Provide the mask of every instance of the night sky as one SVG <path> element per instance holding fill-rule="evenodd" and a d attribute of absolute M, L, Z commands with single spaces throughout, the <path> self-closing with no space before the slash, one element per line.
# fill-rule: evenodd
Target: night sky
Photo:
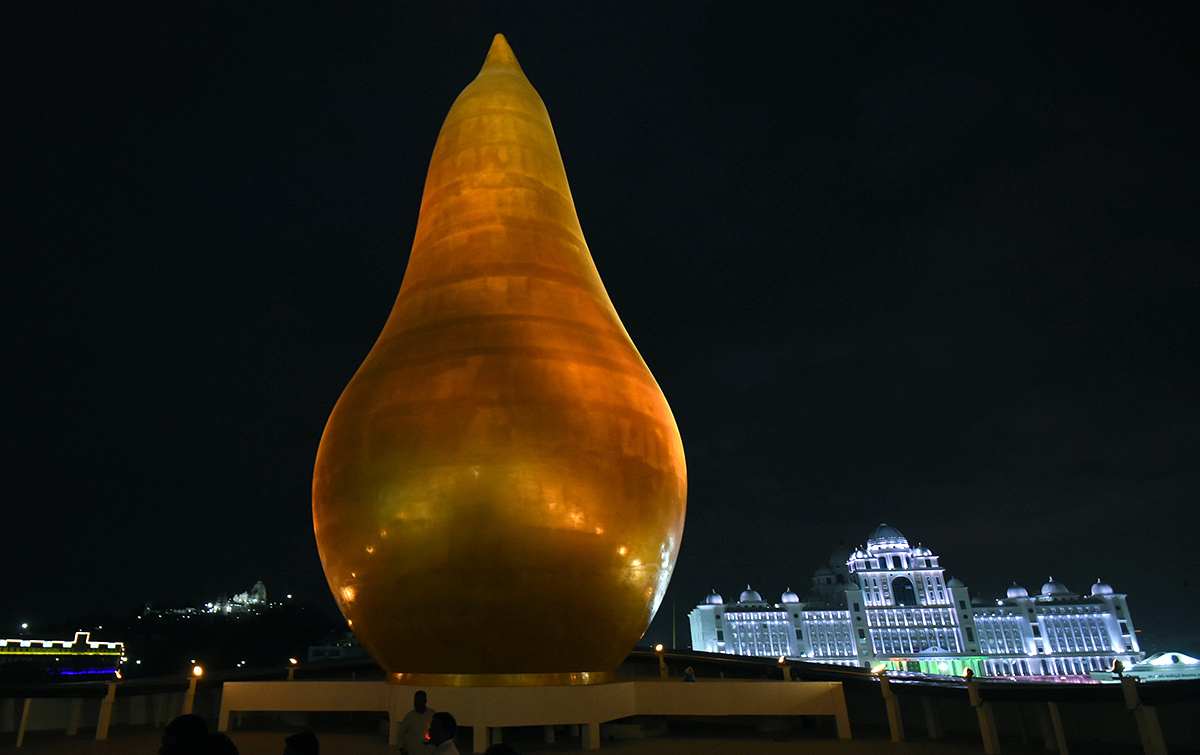
<path fill-rule="evenodd" d="M 671 588 L 647 639 L 670 642 L 672 605 L 686 647 L 686 612 L 713 587 L 733 599 L 748 581 L 772 601 L 788 586 L 805 595 L 813 572 L 838 545 L 857 546 L 883 521 L 941 555 L 943 565 L 982 598 L 999 597 L 1014 579 L 1034 593 L 1049 576 L 1082 593 L 1099 577 L 1127 594 L 1144 649 L 1200 652 L 1195 506 L 1200 499 L 1200 257 L 1197 253 L 1197 4 L 1083 3 L 680 4 L 659 10 L 570 2 L 527 7 L 496 3 L 346 5 L 155 3 L 118 12 L 104 3 L 6 5 L 2 95 L 7 392 L 2 618 L 7 623 L 207 600 L 254 584 L 332 607 L 315 548 L 310 512 L 313 459 L 328 413 L 383 327 L 405 270 L 429 158 L 446 111 L 479 70 L 494 33 L 503 32 L 550 111 L 587 242 L 616 309 L 672 406 L 687 450 L 690 496 L 683 544 Z"/>

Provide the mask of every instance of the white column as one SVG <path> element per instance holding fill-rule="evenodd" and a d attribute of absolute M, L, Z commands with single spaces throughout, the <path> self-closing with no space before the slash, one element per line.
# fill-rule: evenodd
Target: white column
<path fill-rule="evenodd" d="M 24 704 L 15 747 L 20 748 L 22 747 L 31 708 L 32 698 L 26 698 Z"/>
<path fill-rule="evenodd" d="M 939 714 L 935 706 L 935 701 L 928 697 L 921 697 L 925 718 L 928 737 L 932 740 L 939 739 L 944 735 L 944 731 L 941 725 Z"/>
<path fill-rule="evenodd" d="M 600 727 L 598 722 L 590 722 L 582 726 L 582 741 L 581 743 L 583 748 L 592 750 L 600 748 Z"/>
<path fill-rule="evenodd" d="M 111 720 L 113 705 L 115 701 L 116 682 L 108 683 L 107 693 L 101 704 L 98 723 L 95 736 L 96 740 L 106 740 L 108 735 L 108 731 Z"/>
<path fill-rule="evenodd" d="M 1058 708 L 1057 703 L 1050 700 L 1047 705 L 1057 747 L 1060 755 L 1069 755 L 1069 752 L 1064 730 Z"/>

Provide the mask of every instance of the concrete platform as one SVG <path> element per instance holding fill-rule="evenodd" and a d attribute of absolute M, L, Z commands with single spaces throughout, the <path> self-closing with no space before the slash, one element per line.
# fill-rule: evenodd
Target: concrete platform
<path fill-rule="evenodd" d="M 978 739 L 919 741 L 892 743 L 886 739 L 887 730 L 869 731 L 870 738 L 841 740 L 827 736 L 803 736 L 796 733 L 766 734 L 727 727 L 722 732 L 703 726 L 699 731 L 674 731 L 638 740 L 604 740 L 604 751 L 627 755 L 793 755 L 801 752 L 807 755 L 964 755 L 981 752 Z M 0 751 L 36 755 L 151 755 L 158 751 L 161 732 L 137 731 L 115 731 L 108 741 L 98 741 L 85 737 L 67 738 L 60 734 L 45 733 L 30 736 L 23 749 L 14 750 L 9 742 L 0 746 Z M 338 731 L 323 731 L 317 727 L 322 755 L 396 755 L 396 748 L 388 745 L 382 732 L 369 733 Z M 242 755 L 279 755 L 283 749 L 283 739 L 296 729 L 282 729 L 269 731 L 232 731 L 229 735 Z M 580 740 L 563 739 L 551 745 L 526 737 L 512 739 L 511 743 L 522 754 L 579 752 Z M 1114 745 L 1097 749 L 1072 747 L 1072 755 L 1132 755 L 1141 749 Z M 1046 755 L 1042 747 L 1005 743 L 1004 755 Z M 463 754 L 470 751 L 471 734 L 468 730 L 456 739 Z"/>
<path fill-rule="evenodd" d="M 676 679 L 625 679 L 607 684 L 572 686 L 510 687 L 426 687 L 431 708 L 453 712 L 460 725 L 474 731 L 470 750 L 480 753 L 500 737 L 503 728 L 566 725 L 580 726 L 582 746 L 588 750 L 601 747 L 601 723 L 637 716 L 829 716 L 835 720 L 837 736 L 846 740 L 852 736 L 841 682 L 800 682 L 737 680 L 711 680 L 686 683 Z M 225 682 L 217 729 L 228 732 L 233 714 L 240 712 L 320 712 L 335 711 L 386 712 L 392 722 L 388 739 L 395 745 L 398 723 L 410 709 L 415 687 L 376 681 L 275 681 L 267 682 Z"/>

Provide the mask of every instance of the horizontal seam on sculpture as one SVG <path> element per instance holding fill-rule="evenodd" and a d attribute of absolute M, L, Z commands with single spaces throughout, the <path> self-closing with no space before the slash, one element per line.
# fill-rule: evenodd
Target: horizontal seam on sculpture
<path fill-rule="evenodd" d="M 664 439 L 663 447 L 671 447 L 670 437 L 671 423 L 655 414 L 631 407 L 626 404 L 609 402 L 598 400 L 584 400 L 574 399 L 571 404 L 590 411 L 598 409 L 611 410 L 618 416 L 628 416 L 641 419 L 657 428 L 662 428 Z M 433 406 L 455 406 L 464 402 L 462 398 L 439 398 L 435 399 L 423 398 L 419 400 L 408 401 L 401 399 L 387 405 L 394 410 L 399 407 L 410 406 L 427 408 Z M 476 406 L 504 405 L 511 406 L 511 402 L 499 397 L 490 401 L 474 398 L 470 401 Z"/>
<path fill-rule="evenodd" d="M 555 240 L 565 241 L 575 247 L 586 249 L 587 245 L 582 233 L 582 229 L 576 230 L 560 222 L 539 220 L 534 216 L 520 219 L 521 225 L 515 228 L 510 224 L 512 218 L 488 222 L 474 221 L 468 227 L 452 230 L 440 229 L 436 231 L 436 238 L 421 242 L 420 237 L 414 238 L 413 253 L 421 253 L 420 247 L 437 246 L 453 239 L 491 231 L 532 235 L 543 234 Z M 426 231 L 426 236 L 433 235 L 435 231 Z M 437 254 L 441 252 L 429 252 Z"/>
<path fill-rule="evenodd" d="M 468 204 L 479 195 L 519 191 L 534 197 L 551 197 L 558 200 L 566 215 L 568 207 L 571 219 L 578 225 L 578 219 L 569 188 L 561 189 L 543 181 L 531 182 L 514 182 L 503 185 L 462 187 L 458 181 L 452 181 L 429 191 L 418 216 L 418 230 L 433 224 L 434 228 L 425 233 L 431 233 L 436 230 L 437 223 L 425 208 L 437 208 L 446 204 Z M 546 215 L 540 210 L 529 209 L 527 214 L 517 214 L 515 202 L 510 202 L 509 207 L 503 210 L 493 206 L 478 207 L 465 209 L 460 206 L 449 209 L 441 207 L 437 213 L 454 219 L 453 224 L 470 223 L 472 215 L 490 217 L 503 216 L 505 220 L 515 219 L 527 223 L 539 222 L 547 227 L 562 226 L 560 222 L 539 220 Z M 414 247 L 420 235 L 414 235 Z M 469 232 L 473 228 L 469 225 L 465 230 Z M 473 196 L 469 199 L 464 197 L 469 193 Z"/>
<path fill-rule="evenodd" d="M 602 298 L 589 290 L 588 280 L 572 273 L 530 263 L 511 263 L 504 265 L 493 266 L 494 273 L 485 274 L 475 271 L 471 271 L 456 275 L 445 274 L 436 276 L 426 276 L 422 279 L 413 282 L 406 288 L 402 287 L 400 295 L 407 296 L 455 286 L 472 281 L 503 278 L 539 281 L 570 286 L 582 290 L 595 300 L 609 306 L 611 302 L 606 295 Z"/>
<path fill-rule="evenodd" d="M 542 127 L 553 135 L 553 127 L 548 111 L 542 102 L 541 112 L 529 108 L 493 105 L 476 106 L 452 121 L 447 117 L 447 122 L 454 131 L 460 129 L 467 130 L 472 120 L 482 120 L 487 115 L 499 115 L 503 117 L 515 117 L 527 123 Z M 466 105 L 475 96 L 462 103 Z M 481 129 L 476 128 L 471 129 L 477 132 Z"/>
<path fill-rule="evenodd" d="M 484 174 L 470 173 L 471 181 L 459 170 L 447 169 L 446 173 L 451 174 L 449 179 L 435 185 L 427 184 L 423 193 L 423 204 L 454 187 L 465 185 L 475 190 L 486 191 L 521 188 L 536 190 L 543 189 L 557 196 L 569 197 L 569 185 L 564 172 L 561 178 L 566 185 L 561 189 L 556 182 L 552 183 L 541 177 L 542 173 L 519 170 L 512 168 L 503 168 Z M 506 183 L 496 180 L 502 177 L 512 182 Z"/>
<path fill-rule="evenodd" d="M 427 364 L 439 361 L 458 361 L 479 356 L 520 356 L 545 359 L 560 359 L 568 356 L 575 357 L 574 361 L 598 365 L 609 365 L 613 371 L 635 376 L 645 376 L 653 382 L 653 377 L 644 363 L 623 362 L 592 353 L 561 348 L 555 349 L 539 347 L 504 346 L 506 347 L 480 347 L 443 352 L 416 358 L 389 358 L 388 363 L 392 365 L 403 365 L 407 366 Z"/>
<path fill-rule="evenodd" d="M 543 322 L 561 326 L 572 331 L 594 335 L 606 339 L 633 346 L 626 333 L 606 333 L 592 325 L 580 321 L 562 317 L 514 313 L 480 315 L 444 319 L 437 322 L 403 329 L 380 338 L 380 342 L 387 342 L 397 339 L 402 339 L 407 336 L 424 334 L 466 325 L 478 327 L 491 323 L 518 322 Z"/>

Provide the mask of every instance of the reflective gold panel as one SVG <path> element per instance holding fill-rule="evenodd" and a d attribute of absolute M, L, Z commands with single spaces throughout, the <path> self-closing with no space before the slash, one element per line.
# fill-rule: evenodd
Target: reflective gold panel
<path fill-rule="evenodd" d="M 428 172 L 412 253 L 396 302 L 380 337 L 336 404 L 322 438 L 315 467 L 313 494 L 314 527 L 325 572 L 334 596 L 361 642 L 395 678 L 448 679 L 453 683 L 549 683 L 608 679 L 645 630 L 664 593 L 678 552 L 685 516 L 686 472 L 681 439 L 666 399 L 619 321 L 584 241 L 548 113 L 502 36 L 497 35 L 478 77 L 458 96 L 441 129 Z"/>

